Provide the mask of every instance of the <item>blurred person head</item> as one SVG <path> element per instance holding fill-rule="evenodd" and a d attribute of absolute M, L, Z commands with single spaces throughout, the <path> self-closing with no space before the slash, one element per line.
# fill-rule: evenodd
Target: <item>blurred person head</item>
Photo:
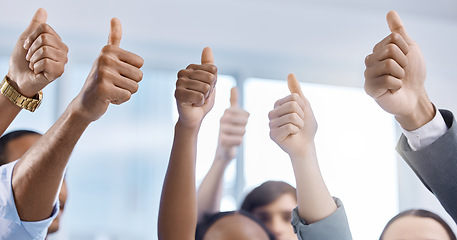
<path fill-rule="evenodd" d="M 380 240 L 395 240 L 399 239 L 406 240 L 426 240 L 430 239 L 443 240 L 456 240 L 456 237 L 449 225 L 440 217 L 436 214 L 426 210 L 418 209 L 413 209 L 411 210 L 404 211 L 395 216 L 388 222 L 380 236 Z"/>
<path fill-rule="evenodd" d="M 30 147 L 42 136 L 40 133 L 34 131 L 26 130 L 16 130 L 18 131 L 13 131 L 0 137 L 0 166 L 14 161 L 18 159 L 27 152 Z M 60 205 L 58 214 L 48 229 L 48 234 L 58 231 L 60 223 L 60 218 L 64 210 L 67 197 L 67 187 L 65 179 L 63 179 L 61 190 L 59 194 L 59 199 Z"/>
<path fill-rule="evenodd" d="M 246 196 L 241 206 L 241 210 L 246 211 L 252 214 L 264 224 L 271 233 L 275 235 L 276 239 L 281 240 L 296 240 L 297 238 L 293 230 L 291 223 L 292 210 L 297 206 L 297 198 L 296 189 L 287 183 L 280 181 L 267 181 L 254 189 Z"/>
<path fill-rule="evenodd" d="M 248 212 L 242 211 L 232 211 L 228 212 L 221 212 L 211 215 L 206 216 L 198 223 L 196 231 L 196 240 L 275 240 L 275 238 L 258 219 Z"/>

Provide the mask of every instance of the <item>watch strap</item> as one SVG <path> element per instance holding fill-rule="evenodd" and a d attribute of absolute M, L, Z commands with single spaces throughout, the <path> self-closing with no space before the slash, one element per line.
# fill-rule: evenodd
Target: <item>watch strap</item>
<path fill-rule="evenodd" d="M 17 106 L 30 111 L 33 112 L 38 108 L 41 103 L 43 95 L 41 90 L 36 95 L 31 98 L 25 96 L 18 92 L 10 83 L 11 79 L 7 76 L 5 76 L 3 80 L 0 84 L 0 88 L 1 94 L 2 94 Z"/>

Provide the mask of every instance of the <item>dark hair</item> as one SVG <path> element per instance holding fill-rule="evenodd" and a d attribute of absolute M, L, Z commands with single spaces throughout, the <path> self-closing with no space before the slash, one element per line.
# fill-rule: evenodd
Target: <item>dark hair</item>
<path fill-rule="evenodd" d="M 420 209 L 410 209 L 412 210 L 407 210 L 400 213 L 395 216 L 388 222 L 383 230 L 379 239 L 382 240 L 386 231 L 391 224 L 397 220 L 403 217 L 409 216 L 413 216 L 425 218 L 430 218 L 436 220 L 442 226 L 443 226 L 449 236 L 451 240 L 456 240 L 456 237 L 449 225 L 444 221 L 441 217 L 434 213 L 426 210 Z"/>
<path fill-rule="evenodd" d="M 262 184 L 251 191 L 245 198 L 241 206 L 241 210 L 247 211 L 252 213 L 256 208 L 264 206 L 269 204 L 273 202 L 281 196 L 285 194 L 291 194 L 295 199 L 297 198 L 296 189 L 289 184 L 281 181 L 267 181 Z"/>
<path fill-rule="evenodd" d="M 247 217 L 259 225 L 267 234 L 270 240 L 275 240 L 275 236 L 255 217 L 250 213 L 242 210 L 238 211 L 219 212 L 215 214 L 209 215 L 205 215 L 203 218 L 197 225 L 195 237 L 195 240 L 203 240 L 204 237 L 209 228 L 217 221 L 222 218 L 226 216 L 232 215 L 236 213 L 238 213 L 246 217 Z"/>
<path fill-rule="evenodd" d="M 37 132 L 29 130 L 16 130 L 18 131 L 13 131 L 6 134 L 1 137 L 0 138 L 0 166 L 8 163 L 6 158 L 7 156 L 6 145 L 11 141 L 27 135 L 40 135 L 41 137 L 41 134 Z"/>

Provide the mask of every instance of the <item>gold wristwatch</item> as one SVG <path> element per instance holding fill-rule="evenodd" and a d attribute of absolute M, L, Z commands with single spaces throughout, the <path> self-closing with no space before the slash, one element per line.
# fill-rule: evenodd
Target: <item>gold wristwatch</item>
<path fill-rule="evenodd" d="M 12 102 L 16 105 L 22 108 L 30 111 L 33 112 L 38 108 L 41 103 L 43 94 L 42 95 L 42 91 L 39 91 L 36 95 L 31 98 L 24 96 L 11 86 L 10 81 L 11 79 L 7 76 L 5 76 L 3 80 L 0 84 L 1 95 L 2 94 Z"/>

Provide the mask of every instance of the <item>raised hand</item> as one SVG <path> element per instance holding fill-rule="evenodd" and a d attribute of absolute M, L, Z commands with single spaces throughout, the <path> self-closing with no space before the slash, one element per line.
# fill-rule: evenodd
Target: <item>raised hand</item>
<path fill-rule="evenodd" d="M 203 49 L 201 60 L 201 65 L 191 64 L 185 69 L 178 71 L 178 79 L 176 83 L 175 97 L 177 101 L 177 105 L 179 114 L 179 121 L 184 125 L 193 127 L 200 126 L 201 121 L 212 108 L 214 104 L 215 92 L 215 86 L 217 79 L 217 69 L 214 63 L 213 54 L 211 48 L 208 47 Z"/>
<path fill-rule="evenodd" d="M 291 94 L 283 99 L 276 101 L 274 108 L 269 114 L 270 137 L 275 142 L 287 153 L 293 158 L 302 156 L 306 154 L 304 145 L 314 144 L 314 139 L 317 129 L 317 123 L 309 103 L 301 91 L 300 84 L 293 74 L 288 74 L 288 84 Z"/>
<path fill-rule="evenodd" d="M 35 14 L 26 30 L 22 33 L 17 42 L 10 58 L 8 76 L 13 87 L 20 93 L 28 97 L 32 97 L 36 94 L 48 84 L 62 75 L 64 71 L 64 67 L 67 62 L 68 47 L 62 41 L 60 37 L 46 22 L 47 18 L 47 14 L 45 10 L 40 7 Z"/>
<path fill-rule="evenodd" d="M 373 48 L 373 53 L 367 56 L 365 62 L 366 66 L 365 75 L 365 91 L 386 111 L 396 116 L 397 121 L 407 130 L 413 130 L 421 126 L 429 121 L 433 118 L 435 111 L 426 93 L 424 86 L 426 75 L 425 62 L 419 47 L 406 32 L 402 22 L 398 15 L 395 11 L 390 11 L 387 15 L 387 20 L 391 33 Z"/>
<path fill-rule="evenodd" d="M 141 57 L 133 53 L 124 50 L 119 47 L 122 36 L 122 29 L 120 21 L 116 18 L 112 18 L 111 23 L 110 31 L 108 43 L 102 50 L 99 56 L 95 61 L 87 79 L 81 91 L 74 101 L 78 109 L 88 121 L 94 121 L 100 118 L 106 111 L 110 103 L 115 104 L 121 104 L 129 100 L 132 94 L 138 91 L 139 85 L 138 83 L 142 80 L 143 74 L 140 69 L 144 62 Z"/>
<path fill-rule="evenodd" d="M 238 99 L 238 91 L 236 87 L 233 87 L 231 90 L 230 102 L 231 104 L 230 108 L 226 109 L 223 115 L 220 120 L 220 127 L 218 145 L 216 152 L 216 159 L 221 159 L 227 163 L 231 160 L 236 156 L 238 147 L 242 143 L 244 135 L 246 131 L 246 127 L 248 120 L 250 114 L 239 106 Z"/>

